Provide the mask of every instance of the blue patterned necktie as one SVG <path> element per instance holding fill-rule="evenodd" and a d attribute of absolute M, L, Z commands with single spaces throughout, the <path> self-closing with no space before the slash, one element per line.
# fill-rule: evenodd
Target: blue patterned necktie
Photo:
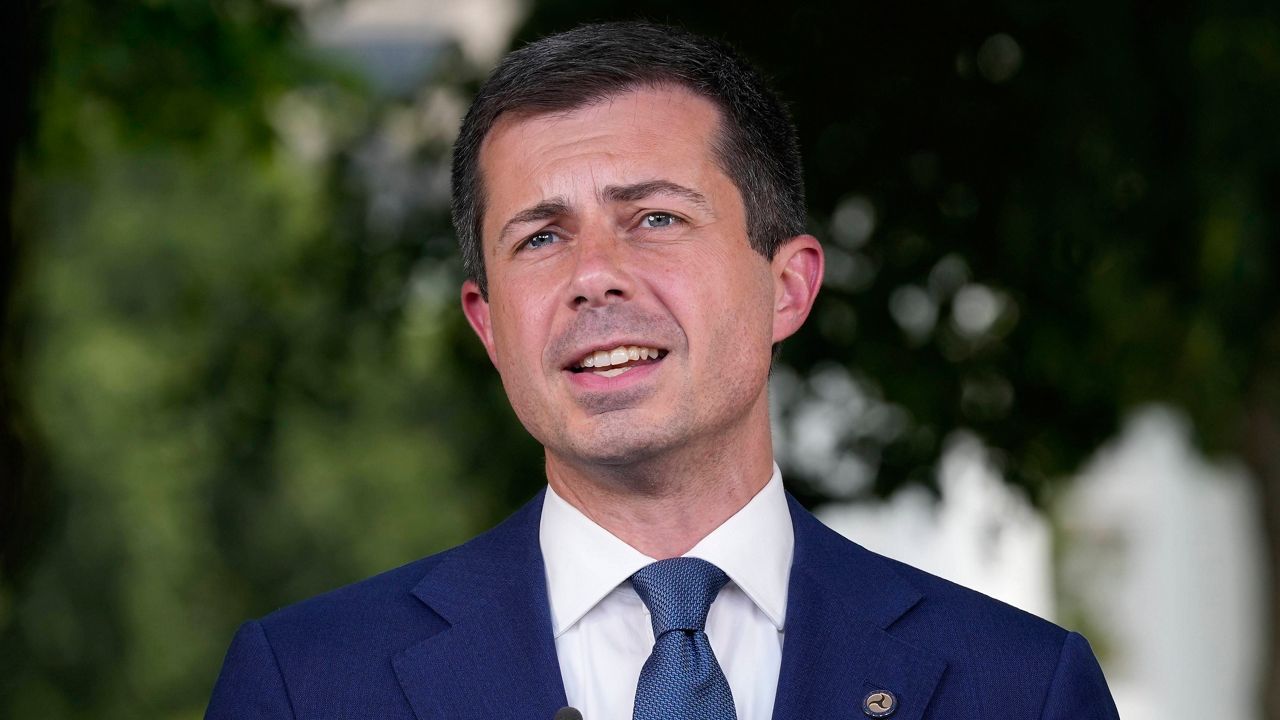
<path fill-rule="evenodd" d="M 631 578 L 634 589 L 650 611 L 655 641 L 652 652 L 640 673 L 633 715 L 634 720 L 735 720 L 736 712 L 730 688 L 720 666 L 715 657 L 704 629 L 711 602 L 728 580 L 724 572 L 711 563 L 697 558 L 681 557 L 655 562 L 636 572 Z"/>

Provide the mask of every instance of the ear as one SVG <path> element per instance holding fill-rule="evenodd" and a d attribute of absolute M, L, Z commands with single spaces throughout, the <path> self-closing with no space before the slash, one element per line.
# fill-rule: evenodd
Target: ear
<path fill-rule="evenodd" d="M 794 334 L 804 323 L 813 305 L 822 282 L 824 266 L 824 255 L 819 241 L 811 235 L 800 235 L 787 240 L 777 251 L 771 263 L 775 288 L 775 298 L 773 324 L 773 342 L 777 343 Z"/>
<path fill-rule="evenodd" d="M 463 311 L 470 325 L 484 346 L 491 361 L 496 366 L 495 348 L 493 337 L 490 306 L 476 282 L 470 279 L 464 281 L 461 287 L 461 302 Z"/>

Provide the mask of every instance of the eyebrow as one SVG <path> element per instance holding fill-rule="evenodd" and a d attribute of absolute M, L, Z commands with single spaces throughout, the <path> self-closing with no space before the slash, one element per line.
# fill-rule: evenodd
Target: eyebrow
<path fill-rule="evenodd" d="M 662 180 L 651 180 L 628 185 L 616 186 L 607 186 L 602 193 L 605 199 L 612 202 L 635 202 L 656 195 L 672 195 L 682 198 L 710 213 L 711 209 L 705 196 L 697 191 L 670 181 Z"/>
<path fill-rule="evenodd" d="M 505 240 L 514 226 L 527 223 L 544 221 L 570 213 L 570 207 L 567 201 L 559 197 L 545 200 L 518 212 L 507 221 L 500 232 L 498 239 L 500 243 Z"/>
<path fill-rule="evenodd" d="M 669 195 L 681 198 L 710 214 L 714 214 L 709 203 L 703 194 L 691 188 L 667 180 L 651 180 L 625 185 L 611 185 L 604 188 L 601 194 L 607 202 L 622 203 L 636 202 L 657 195 Z M 553 197 L 518 212 L 505 223 L 498 236 L 499 243 L 504 242 L 514 226 L 526 223 L 540 222 L 570 214 L 572 206 L 562 197 Z"/>

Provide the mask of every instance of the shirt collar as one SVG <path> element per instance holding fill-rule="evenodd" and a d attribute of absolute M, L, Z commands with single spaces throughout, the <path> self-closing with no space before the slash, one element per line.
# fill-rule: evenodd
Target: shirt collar
<path fill-rule="evenodd" d="M 794 536 L 791 518 L 779 469 L 775 463 L 769 483 L 740 510 L 684 554 L 706 560 L 721 568 L 770 620 L 779 631 L 784 627 L 788 585 L 793 556 Z"/>
<path fill-rule="evenodd" d="M 636 550 L 587 517 L 548 487 L 544 500 L 539 537 L 545 565 L 553 631 L 558 638 L 631 575 L 655 560 Z M 789 576 L 794 546 L 794 534 L 779 469 L 775 463 L 770 481 L 741 509 L 684 554 L 714 563 L 740 588 L 779 630 L 783 629 Z"/>

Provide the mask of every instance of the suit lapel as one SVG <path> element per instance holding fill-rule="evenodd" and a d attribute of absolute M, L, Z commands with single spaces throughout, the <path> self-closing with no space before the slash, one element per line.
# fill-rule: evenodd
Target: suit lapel
<path fill-rule="evenodd" d="M 943 661 L 894 637 L 886 629 L 924 597 L 882 559 L 827 529 L 789 495 L 796 545 L 789 585 L 783 656 L 773 720 L 864 718 L 862 702 L 870 692 L 889 689 L 898 701 L 892 720 L 920 720 L 946 665 Z"/>
<path fill-rule="evenodd" d="M 488 720 L 496 718 L 549 719 L 566 701 L 553 639 L 538 529 L 543 498 L 541 494 L 496 529 L 449 553 L 415 587 L 413 594 L 449 624 L 448 628 L 407 648 L 393 659 L 396 675 L 414 711 L 421 720 Z M 790 580 L 783 656 L 773 718 L 779 720 L 863 718 L 862 703 L 868 692 L 890 690 L 899 702 L 892 720 L 920 720 L 946 665 L 942 660 L 889 634 L 888 628 L 922 599 L 921 593 L 880 558 L 831 531 L 789 497 L 796 543 Z"/>
<path fill-rule="evenodd" d="M 448 628 L 406 649 L 392 660 L 397 676 L 414 711 L 421 720 L 518 718 L 549 719 L 566 703 L 552 632 L 538 529 L 543 498 L 541 494 L 497 528 L 452 551 L 421 580 L 412 593 L 448 623 Z"/>

